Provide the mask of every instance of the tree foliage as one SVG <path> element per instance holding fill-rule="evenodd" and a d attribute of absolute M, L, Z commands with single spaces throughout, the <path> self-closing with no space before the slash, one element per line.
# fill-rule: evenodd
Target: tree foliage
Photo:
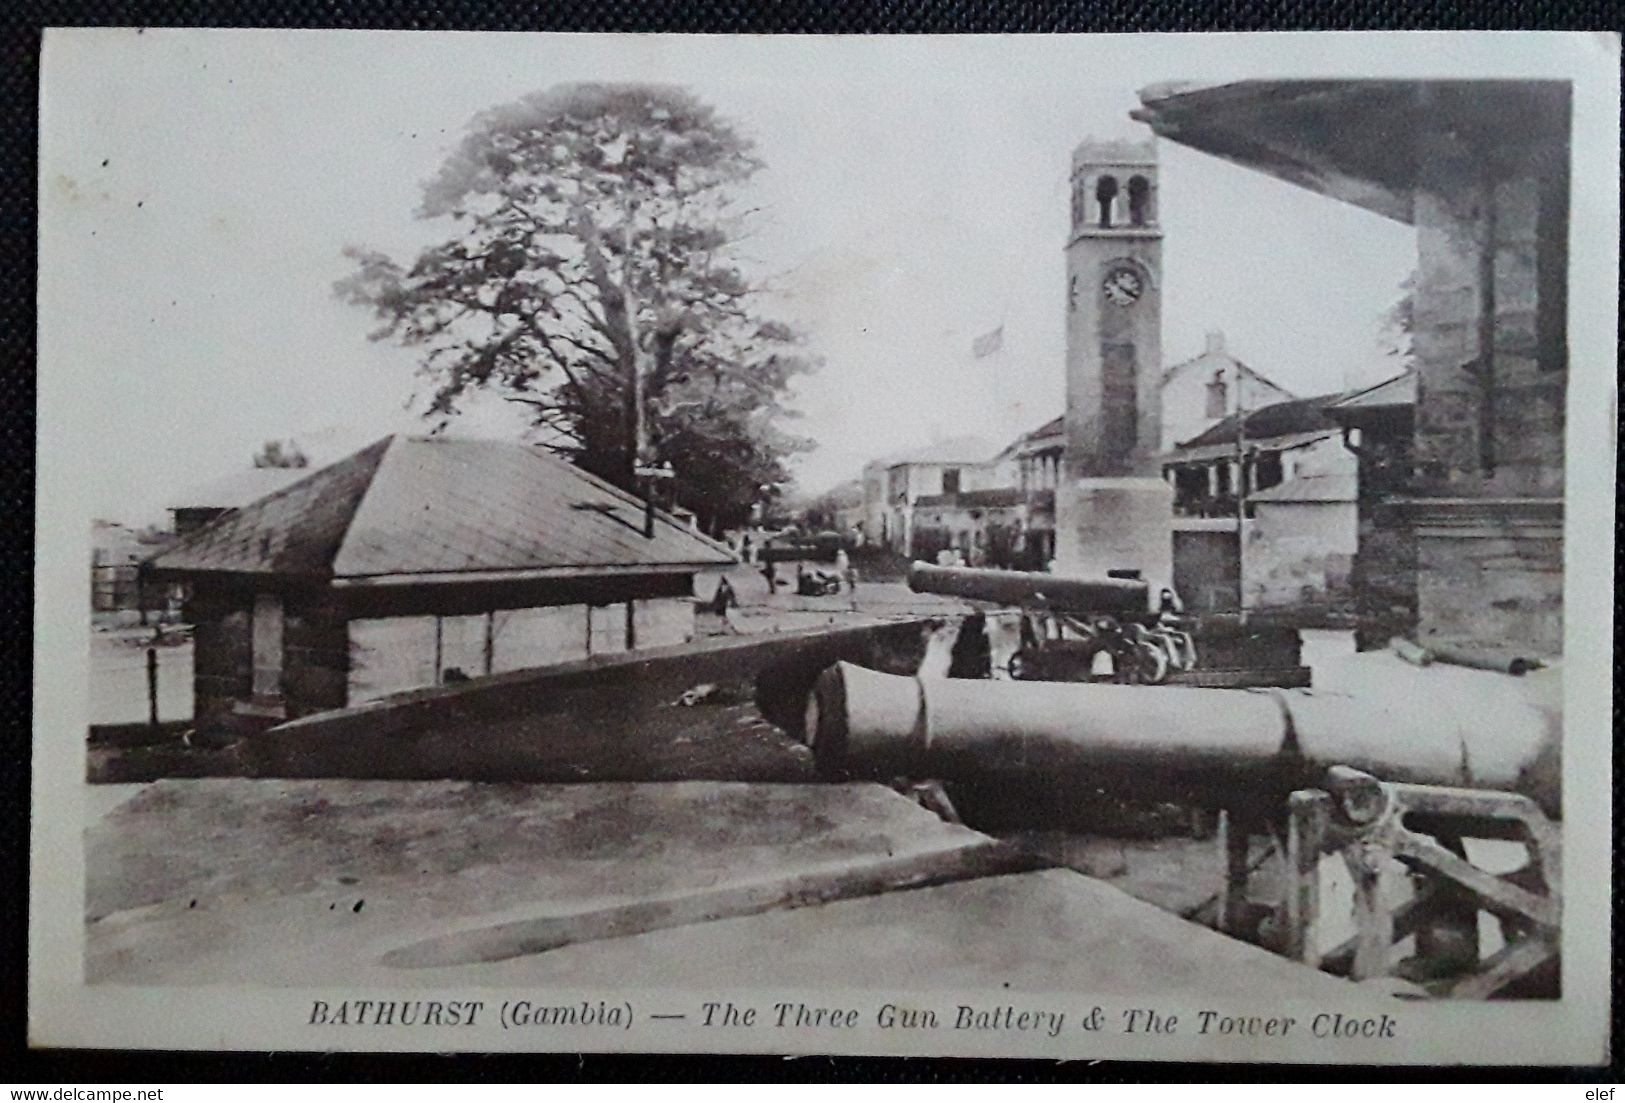
<path fill-rule="evenodd" d="M 767 488 L 785 481 L 784 457 L 802 444 L 779 427 L 791 379 L 814 366 L 797 332 L 759 313 L 759 293 L 740 268 L 739 249 L 749 212 L 740 209 L 736 192 L 761 166 L 750 144 L 705 104 L 682 89 L 653 85 L 568 84 L 476 115 L 460 146 L 425 187 L 420 218 L 451 221 L 455 232 L 405 266 L 376 251 L 348 249 L 357 270 L 335 288 L 343 298 L 371 308 L 381 324 L 372 337 L 424 349 L 421 371 L 433 388 L 426 414 L 441 427 L 478 391 L 527 405 L 541 440 L 595 472 L 631 489 L 639 463 L 670 462 L 676 473 L 675 497 L 711 528 L 741 520 Z"/>
<path fill-rule="evenodd" d="M 1379 342 L 1385 353 L 1398 359 L 1408 366 L 1412 356 L 1412 342 L 1415 329 L 1415 297 L 1418 274 L 1413 269 L 1399 285 L 1401 295 L 1383 314 L 1379 323 Z"/>
<path fill-rule="evenodd" d="M 303 468 L 309 466 L 309 460 L 295 441 L 267 440 L 253 458 L 253 463 L 256 468 Z"/>

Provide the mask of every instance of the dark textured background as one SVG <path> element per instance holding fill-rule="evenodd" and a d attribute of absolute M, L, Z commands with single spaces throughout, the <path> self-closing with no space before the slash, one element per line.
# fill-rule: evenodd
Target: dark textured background
<path fill-rule="evenodd" d="M 1313 1069 L 1118 1063 L 713 1057 L 240 1055 L 25 1052 L 26 909 L 31 678 L 34 433 L 34 337 L 38 58 L 41 27 L 74 25 L 362 28 L 421 30 L 749 32 L 756 33 L 1026 33 L 1342 29 L 1620 29 L 1620 0 L 1500 0 L 1480 3 L 1403 0 L 1257 0 L 1070 3 L 910 0 L 906 2 L 582 0 L 550 3 L 360 0 L 47 0 L 41 4 L 1 0 L 3 34 L 0 220 L 0 369 L 4 374 L 0 492 L 4 515 L 1 621 L 9 630 L 2 658 L 7 727 L 0 754 L 6 789 L 0 797 L 0 844 L 9 877 L 0 894 L 0 927 L 5 936 L 0 978 L 4 1031 L 0 1080 L 46 1085 L 261 1080 L 778 1080 L 910 1082 L 1100 1080 L 1296 1080 L 1317 1075 Z M 1524 1070 L 1523 1079 L 1618 1080 L 1619 1056 L 1612 1070 Z M 1470 1071 L 1435 1069 L 1436 1079 L 1518 1079 L 1520 1070 Z M 1418 1080 L 1425 1071 L 1367 1069 L 1359 1078 Z"/>

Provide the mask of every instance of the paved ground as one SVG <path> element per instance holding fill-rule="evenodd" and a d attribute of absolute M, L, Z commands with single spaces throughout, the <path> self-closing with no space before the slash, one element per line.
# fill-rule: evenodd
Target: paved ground
<path fill-rule="evenodd" d="M 148 694 L 146 664 L 146 647 L 151 638 L 150 630 L 92 631 L 90 642 L 89 684 L 88 689 L 89 721 L 93 724 L 139 723 L 148 720 Z M 160 721 L 188 719 L 192 711 L 192 646 L 189 642 L 158 648 L 159 672 L 158 683 Z"/>
<path fill-rule="evenodd" d="M 1068 870 L 1025 873 L 656 930 L 491 963 L 405 968 L 383 961 L 384 954 L 426 938 L 539 916 L 564 917 L 605 906 L 951 849 L 982 841 L 880 786 L 717 784 L 527 786 L 439 782 L 219 780 L 158 782 L 115 807 L 87 831 L 87 979 L 94 983 L 498 985 L 540 981 L 580 988 L 628 982 L 639 987 L 895 987 L 918 991 L 966 989 L 1102 993 L 1156 990 L 1231 996 L 1347 996 L 1344 983 L 1194 926 Z"/>
<path fill-rule="evenodd" d="M 827 596 L 800 596 L 793 591 L 797 563 L 787 562 L 774 565 L 782 583 L 772 593 L 758 566 L 738 566 L 726 574 L 740 604 L 728 615 L 728 626 L 720 629 L 745 632 L 782 631 L 880 619 L 896 619 L 965 611 L 966 605 L 958 600 L 937 595 L 912 593 L 903 581 L 867 582 L 860 580 L 855 590 Z M 829 564 L 808 563 L 807 568 L 829 569 Z M 710 631 L 720 630 L 711 624 Z"/>

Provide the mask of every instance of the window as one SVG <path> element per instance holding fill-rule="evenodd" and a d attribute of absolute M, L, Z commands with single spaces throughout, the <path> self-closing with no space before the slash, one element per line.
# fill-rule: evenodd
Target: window
<path fill-rule="evenodd" d="M 1112 226 L 1113 205 L 1118 192 L 1118 183 L 1115 177 L 1110 175 L 1103 175 L 1098 181 L 1095 191 L 1095 195 L 1099 208 L 1099 227 L 1108 228 Z"/>
<path fill-rule="evenodd" d="M 1225 417 L 1228 409 L 1228 389 L 1221 373 L 1216 373 L 1206 388 L 1206 417 L 1216 419 Z"/>
<path fill-rule="evenodd" d="M 961 471 L 956 468 L 945 468 L 942 474 L 942 494 L 951 495 L 960 493 Z"/>
<path fill-rule="evenodd" d="M 1283 468 L 1282 455 L 1278 452 L 1267 452 L 1258 456 L 1254 466 L 1255 489 L 1262 490 L 1270 488 L 1283 483 L 1285 474 Z"/>
<path fill-rule="evenodd" d="M 1150 219 L 1150 184 L 1144 176 L 1136 175 L 1129 179 L 1127 189 L 1130 224 L 1137 226 L 1145 226 Z"/>

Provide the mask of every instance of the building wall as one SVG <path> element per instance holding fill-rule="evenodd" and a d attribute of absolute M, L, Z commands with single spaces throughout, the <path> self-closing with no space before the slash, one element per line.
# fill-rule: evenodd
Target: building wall
<path fill-rule="evenodd" d="M 588 582 L 401 588 L 396 592 L 341 593 L 326 587 L 283 586 L 279 591 L 282 613 L 280 709 L 289 719 L 410 689 L 441 684 L 450 669 L 472 677 L 627 651 L 628 627 L 638 650 L 682 644 L 694 639 L 693 579 L 681 575 Z M 185 612 L 194 630 L 194 714 L 201 724 L 222 719 L 253 699 L 255 585 L 250 581 L 194 578 Z M 511 603 L 577 597 L 564 605 L 516 605 Z"/>
<path fill-rule="evenodd" d="M 1237 539 L 1234 526 L 1207 525 L 1202 527 L 1177 527 L 1172 534 L 1172 558 L 1174 587 L 1184 604 L 1187 613 L 1234 611 L 1237 607 L 1237 576 L 1238 566 Z"/>
<path fill-rule="evenodd" d="M 572 605 L 500 610 L 480 614 L 363 618 L 350 622 L 351 658 L 349 701 L 354 704 L 408 690 L 474 677 L 579 660 L 594 655 L 627 651 L 627 602 L 604 606 Z M 633 602 L 634 634 L 640 648 L 683 642 L 692 635 L 693 604 L 680 598 Z"/>
<path fill-rule="evenodd" d="M 1015 455 L 1001 455 L 985 463 L 961 466 L 961 491 L 974 491 L 1000 489 L 1019 485 L 1020 466 Z"/>
<path fill-rule="evenodd" d="M 202 582 L 194 584 L 184 614 L 193 627 L 194 653 L 193 665 L 194 718 L 200 724 L 229 715 L 237 702 L 249 700 L 252 690 L 252 592 L 225 589 Z"/>
<path fill-rule="evenodd" d="M 1199 357 L 1175 366 L 1164 379 L 1161 392 L 1162 422 L 1161 448 L 1166 452 L 1194 438 L 1227 416 L 1237 412 L 1236 363 L 1224 350 L 1221 334 L 1210 334 L 1206 351 Z M 1246 409 L 1254 410 L 1295 397 L 1289 392 L 1249 373 L 1243 373 L 1240 395 Z M 1223 385 L 1223 402 L 1221 407 L 1210 407 L 1210 388 L 1216 380 Z"/>
<path fill-rule="evenodd" d="M 330 591 L 323 589 L 285 596 L 283 604 L 283 664 L 281 687 L 287 717 L 292 718 L 345 705 L 350 664 L 349 643 L 345 613 Z"/>
<path fill-rule="evenodd" d="M 1254 521 L 1248 525 L 1246 553 L 1244 560 L 1246 602 L 1249 609 L 1269 609 L 1347 605 L 1351 599 L 1350 579 L 1358 538 L 1357 503 L 1347 502 L 1258 502 Z"/>
<path fill-rule="evenodd" d="M 919 498 L 944 494 L 948 471 L 957 473 L 959 491 L 973 489 L 979 465 L 972 463 L 907 462 L 892 465 L 887 471 L 887 499 L 891 506 L 887 542 L 892 549 L 907 554 L 915 543 L 915 518 L 914 504 Z"/>
<path fill-rule="evenodd" d="M 1394 636 L 1411 636 L 1417 625 L 1417 554 L 1415 533 L 1398 502 L 1409 492 L 1411 476 L 1412 423 L 1409 409 L 1392 409 L 1361 416 L 1358 462 L 1358 542 L 1352 580 L 1357 618 L 1355 636 L 1358 651 L 1383 650 Z"/>
<path fill-rule="evenodd" d="M 253 665 L 254 591 L 244 584 L 196 581 L 184 613 L 193 626 L 193 653 L 194 716 L 199 723 L 223 718 L 253 698 Z M 291 718 L 344 705 L 349 661 L 344 613 L 329 591 L 296 589 L 282 592 L 282 654 L 279 686 L 283 712 Z"/>
<path fill-rule="evenodd" d="M 683 597 L 662 597 L 599 605 L 582 604 L 499 610 L 477 614 L 359 618 L 349 624 L 351 666 L 348 681 L 348 703 L 356 704 L 412 689 L 433 686 L 456 680 L 574 661 L 591 656 L 683 644 L 694 638 L 694 601 Z"/>
<path fill-rule="evenodd" d="M 863 501 L 862 506 L 862 523 L 866 543 L 890 544 L 890 518 L 891 506 L 888 494 L 888 478 L 886 466 L 878 460 L 865 465 L 862 474 Z"/>
<path fill-rule="evenodd" d="M 915 559 L 934 561 L 938 552 L 947 547 L 956 548 L 969 566 L 1035 569 L 1026 556 L 1026 510 L 1025 503 L 1011 506 L 980 506 L 972 508 L 956 505 L 916 506 L 910 555 Z"/>

